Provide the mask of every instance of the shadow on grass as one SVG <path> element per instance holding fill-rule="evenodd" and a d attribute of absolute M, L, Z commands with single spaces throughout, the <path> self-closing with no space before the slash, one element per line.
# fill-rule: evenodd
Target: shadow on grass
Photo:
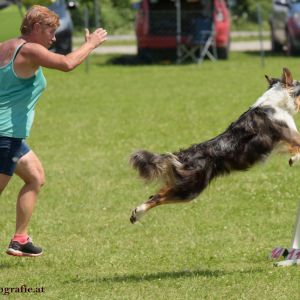
<path fill-rule="evenodd" d="M 267 58 L 292 58 L 299 57 L 299 55 L 292 56 L 288 56 L 285 52 L 280 52 L 264 51 L 264 56 Z M 261 52 L 259 51 L 245 51 L 244 53 L 249 56 L 257 56 L 257 57 L 261 56 Z"/>
<path fill-rule="evenodd" d="M 0 270 L 8 269 L 14 266 L 11 265 L 13 264 L 6 263 L 0 263 Z"/>
<path fill-rule="evenodd" d="M 184 62 L 179 64 L 176 59 L 172 58 L 160 58 L 162 59 L 157 58 L 144 60 L 139 58 L 137 55 L 130 55 L 124 54 L 126 55 L 111 55 L 101 56 L 99 55 L 97 59 L 96 65 L 101 66 L 105 65 L 126 66 L 160 66 L 168 66 L 173 65 L 171 66 L 179 65 L 177 66 L 184 65 L 197 65 L 196 63 L 191 60 L 184 61 Z M 212 63 L 208 58 L 205 58 L 205 61 L 208 61 Z"/>
<path fill-rule="evenodd" d="M 146 60 L 142 60 L 136 55 L 120 55 L 118 56 L 114 56 L 109 59 L 108 59 L 106 63 L 110 65 L 115 65 L 134 66 L 138 66 L 161 65 L 159 66 L 168 65 L 175 65 L 177 61 L 170 59 L 166 59 L 158 60 L 160 59 Z"/>
<path fill-rule="evenodd" d="M 136 55 L 124 54 L 126 55 L 111 55 L 103 56 L 99 63 L 95 63 L 100 66 L 107 65 L 130 66 L 143 66 L 156 65 L 161 66 L 178 65 L 174 58 L 168 59 L 154 59 L 142 60 Z M 264 58 L 289 58 L 285 52 L 280 52 L 264 51 Z M 245 51 L 244 54 L 251 57 L 260 57 L 262 52 L 258 51 Z M 195 62 L 188 60 L 179 65 L 195 65 Z M 210 61 L 206 56 L 205 61 Z M 297 57 L 295 56 L 291 56 L 290 58 Z M 228 60 L 231 60 L 230 55 Z"/>
<path fill-rule="evenodd" d="M 262 272 L 261 269 L 254 270 L 250 270 L 236 271 L 228 272 L 220 270 L 211 270 L 207 269 L 205 270 L 199 270 L 189 271 L 189 270 L 170 272 L 161 272 L 146 274 L 129 274 L 109 276 L 105 277 L 87 278 L 82 278 L 78 277 L 65 282 L 63 282 L 67 284 L 78 283 L 97 283 L 110 282 L 114 283 L 129 282 L 134 282 L 153 281 L 167 279 L 189 278 L 192 277 L 212 277 L 216 278 L 221 277 L 227 275 L 234 275 L 238 273 L 242 274 Z"/>

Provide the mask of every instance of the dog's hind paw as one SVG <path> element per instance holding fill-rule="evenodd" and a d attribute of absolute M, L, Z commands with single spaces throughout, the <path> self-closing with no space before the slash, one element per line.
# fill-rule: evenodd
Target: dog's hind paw
<path fill-rule="evenodd" d="M 289 160 L 289 166 L 292 167 L 294 163 L 293 159 L 291 157 Z"/>
<path fill-rule="evenodd" d="M 130 219 L 130 221 L 133 225 L 134 224 L 144 215 L 145 211 L 143 206 L 140 206 L 136 208 L 132 211 Z"/>

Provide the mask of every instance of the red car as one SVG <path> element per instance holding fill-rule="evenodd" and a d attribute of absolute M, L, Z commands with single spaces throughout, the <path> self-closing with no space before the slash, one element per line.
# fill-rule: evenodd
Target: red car
<path fill-rule="evenodd" d="M 135 28 L 137 39 L 138 55 L 143 58 L 150 58 L 157 54 L 170 53 L 176 54 L 176 49 L 178 42 L 178 22 L 180 18 L 181 26 L 181 43 L 188 45 L 188 41 L 194 29 L 192 23 L 195 18 L 210 16 L 213 21 L 215 36 L 215 42 L 217 50 L 218 58 L 224 59 L 228 59 L 230 40 L 230 14 L 227 6 L 225 0 L 181 0 L 180 4 L 181 8 L 180 13 L 181 17 L 178 18 L 178 12 L 176 9 L 176 0 L 142 0 L 139 5 L 136 17 Z"/>

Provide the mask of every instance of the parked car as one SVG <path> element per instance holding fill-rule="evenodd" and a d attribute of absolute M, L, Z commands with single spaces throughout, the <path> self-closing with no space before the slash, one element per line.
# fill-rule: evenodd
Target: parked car
<path fill-rule="evenodd" d="M 135 30 L 137 39 L 138 55 L 143 58 L 152 56 L 156 54 L 161 54 L 165 51 L 176 53 L 177 41 L 177 24 L 175 0 L 142 0 L 139 4 L 135 24 Z M 200 16 L 210 14 L 212 17 L 215 33 L 215 41 L 218 58 L 224 59 L 228 58 L 230 42 L 230 14 L 225 0 L 181 0 L 181 43 L 188 43 L 188 39 L 193 33 L 192 21 Z"/>
<path fill-rule="evenodd" d="M 270 27 L 271 33 L 272 49 L 274 52 L 281 51 L 285 49 L 288 55 L 300 54 L 300 0 L 273 0 L 272 5 L 272 10 L 270 18 Z"/>
<path fill-rule="evenodd" d="M 75 7 L 74 2 L 65 2 L 65 0 L 57 0 L 51 4 L 48 8 L 56 13 L 59 17 L 60 26 L 58 28 L 55 35 L 57 40 L 51 49 L 57 53 L 64 54 L 69 54 L 72 50 L 72 39 L 73 25 L 70 13 L 68 9 L 71 9 Z"/>
<path fill-rule="evenodd" d="M 11 3 L 8 1 L 4 0 L 0 0 L 0 10 L 5 8 L 9 6 L 10 6 Z"/>

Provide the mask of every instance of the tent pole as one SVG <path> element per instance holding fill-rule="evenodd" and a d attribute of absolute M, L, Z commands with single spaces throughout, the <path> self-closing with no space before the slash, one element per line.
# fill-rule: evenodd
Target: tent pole
<path fill-rule="evenodd" d="M 177 63 L 180 63 L 181 61 L 181 33 L 182 35 L 181 28 L 181 0 L 175 0 L 176 12 L 176 40 L 177 50 Z"/>

